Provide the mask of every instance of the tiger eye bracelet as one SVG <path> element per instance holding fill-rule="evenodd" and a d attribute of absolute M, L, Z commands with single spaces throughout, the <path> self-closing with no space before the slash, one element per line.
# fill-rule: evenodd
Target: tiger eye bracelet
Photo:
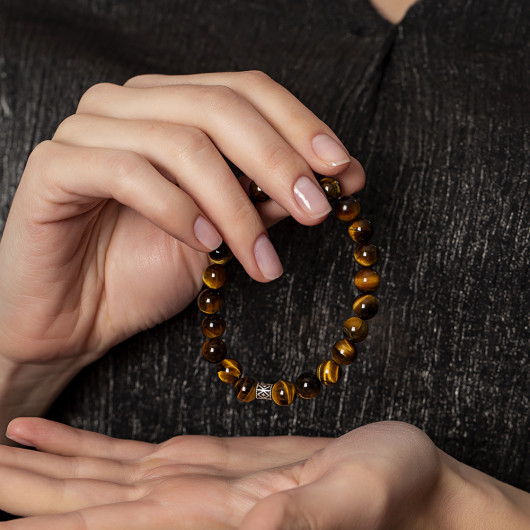
<path fill-rule="evenodd" d="M 353 301 L 353 311 L 355 315 L 347 319 L 343 324 L 343 337 L 334 344 L 331 350 L 331 357 L 320 362 L 315 373 L 304 372 L 293 382 L 286 380 L 280 380 L 275 383 L 264 383 L 243 375 L 242 365 L 236 360 L 227 357 L 227 346 L 222 338 L 226 329 L 226 321 L 219 313 L 223 305 L 223 295 L 220 290 L 225 284 L 227 277 L 225 266 L 233 256 L 231 251 L 225 243 L 208 255 L 212 263 L 203 272 L 203 280 L 205 287 L 198 296 L 197 301 L 200 311 L 206 314 L 202 321 L 201 328 L 206 338 L 201 351 L 204 358 L 209 362 L 217 365 L 217 375 L 222 382 L 232 385 L 237 399 L 243 402 L 249 402 L 255 399 L 270 400 L 281 406 L 291 405 L 297 396 L 304 399 L 312 399 L 321 392 L 322 386 L 334 385 L 341 379 L 343 367 L 352 363 L 357 355 L 357 343 L 364 341 L 369 333 L 367 321 L 376 315 L 379 303 L 373 294 L 380 286 L 380 276 L 372 267 L 378 262 L 379 254 L 377 247 L 370 242 L 372 234 L 372 225 L 368 219 L 360 218 L 360 203 L 352 196 L 342 196 L 341 186 L 337 179 L 330 177 L 322 177 L 319 182 L 329 200 L 334 202 L 334 212 L 338 219 L 349 223 L 348 234 L 357 245 L 354 250 L 354 259 L 362 267 L 355 275 L 354 284 L 360 294 Z M 253 202 L 263 202 L 270 199 L 256 183 L 250 182 L 249 195 Z"/>

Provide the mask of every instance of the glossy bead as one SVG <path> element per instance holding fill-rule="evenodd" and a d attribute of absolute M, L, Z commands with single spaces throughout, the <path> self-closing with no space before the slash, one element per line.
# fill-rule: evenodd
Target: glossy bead
<path fill-rule="evenodd" d="M 215 313 L 221 309 L 223 303 L 223 299 L 222 295 L 219 291 L 213 290 L 208 288 L 203 290 L 198 296 L 197 302 L 200 310 L 205 313 L 210 314 Z"/>
<path fill-rule="evenodd" d="M 204 318 L 201 324 L 201 329 L 204 335 L 209 338 L 214 338 L 219 337 L 223 335 L 226 329 L 226 323 L 224 318 L 220 315 L 215 314 L 211 314 Z"/>
<path fill-rule="evenodd" d="M 284 406 L 292 404 L 296 396 L 296 387 L 292 382 L 280 380 L 273 385 L 272 390 L 272 398 L 275 403 L 280 406 Z"/>
<path fill-rule="evenodd" d="M 335 361 L 331 360 L 325 360 L 320 363 L 317 369 L 317 376 L 322 383 L 326 385 L 335 384 L 340 380 L 342 373 L 341 367 Z"/>
<path fill-rule="evenodd" d="M 352 221 L 359 215 L 360 211 L 360 204 L 354 197 L 350 196 L 343 196 L 345 197 L 340 197 L 334 207 L 334 211 L 337 218 L 342 221 Z"/>
<path fill-rule="evenodd" d="M 353 309 L 356 315 L 360 318 L 366 320 L 374 317 L 377 313 L 379 305 L 378 300 L 374 296 L 369 294 L 364 294 L 366 295 L 361 295 L 356 298 L 353 303 Z"/>
<path fill-rule="evenodd" d="M 320 381 L 317 376 L 312 373 L 307 372 L 301 374 L 296 381 L 295 385 L 297 394 L 302 398 L 307 399 L 311 399 L 315 397 L 320 393 L 321 389 L 321 385 Z"/>
<path fill-rule="evenodd" d="M 320 179 L 320 184 L 326 195 L 328 199 L 338 199 L 342 194 L 341 186 L 338 180 L 332 177 L 325 177 Z"/>
<path fill-rule="evenodd" d="M 354 251 L 354 255 L 355 259 L 361 266 L 366 267 L 371 267 L 377 263 L 379 259 L 379 252 L 378 248 L 374 245 L 369 243 L 370 244 L 359 244 Z"/>
<path fill-rule="evenodd" d="M 378 273 L 372 269 L 366 268 L 358 271 L 355 276 L 354 283 L 358 290 L 366 293 L 370 293 L 375 292 L 379 288 L 380 282 L 380 277 Z"/>
<path fill-rule="evenodd" d="M 227 358 L 218 363 L 217 372 L 219 379 L 223 382 L 228 384 L 232 384 L 236 382 L 241 376 L 242 368 L 240 364 L 237 360 Z"/>
<path fill-rule="evenodd" d="M 252 180 L 249 186 L 249 195 L 252 200 L 258 202 L 263 202 L 268 201 L 270 197 L 253 181 Z"/>
<path fill-rule="evenodd" d="M 222 265 L 227 263 L 233 256 L 232 252 L 227 245 L 223 242 L 218 248 L 210 252 L 209 255 L 210 260 L 214 263 Z"/>
<path fill-rule="evenodd" d="M 345 337 L 352 342 L 357 343 L 362 341 L 366 339 L 369 330 L 368 325 L 365 321 L 360 318 L 356 317 L 351 317 L 344 322 L 343 327 L 343 332 Z"/>
<path fill-rule="evenodd" d="M 372 226 L 371 222 L 367 219 L 355 219 L 350 225 L 348 229 L 348 233 L 353 240 L 358 243 L 367 243 L 370 239 L 373 233 Z"/>
<path fill-rule="evenodd" d="M 234 392 L 238 400 L 245 402 L 249 402 L 255 399 L 256 395 L 256 388 L 257 384 L 256 381 L 248 377 L 244 377 L 237 380 L 234 385 Z"/>
<path fill-rule="evenodd" d="M 356 356 L 356 350 L 355 346 L 353 342 L 346 339 L 343 339 L 336 342 L 333 347 L 332 352 L 332 357 L 335 362 L 340 365 L 347 365 L 351 364 L 354 360 Z"/>
<path fill-rule="evenodd" d="M 216 264 L 209 265 L 204 271 L 202 278 L 205 285 L 212 289 L 218 289 L 224 286 L 226 279 L 226 269 L 222 265 Z"/>
<path fill-rule="evenodd" d="M 214 363 L 218 363 L 226 357 L 227 349 L 226 345 L 222 339 L 218 338 L 213 338 L 205 341 L 202 347 L 201 352 L 204 358 L 209 362 Z"/>

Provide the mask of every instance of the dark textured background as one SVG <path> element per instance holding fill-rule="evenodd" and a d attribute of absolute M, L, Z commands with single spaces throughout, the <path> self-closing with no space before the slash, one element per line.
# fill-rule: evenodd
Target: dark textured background
<path fill-rule="evenodd" d="M 61 120 L 74 112 L 82 92 L 100 80 L 121 83 L 137 72 L 180 73 L 261 68 L 285 86 L 329 124 L 364 165 L 368 176 L 362 207 L 376 227 L 375 241 L 382 248 L 380 311 L 371 323 L 371 334 L 340 384 L 309 402 L 301 400 L 283 410 L 268 402 L 239 403 L 200 356 L 200 318 L 194 304 L 175 318 L 116 347 L 100 361 L 84 370 L 63 393 L 49 414 L 53 419 L 116 436 L 158 441 L 177 434 L 250 435 L 296 434 L 337 436 L 365 423 L 388 419 L 404 420 L 424 429 L 441 448 L 457 458 L 514 485 L 529 489 L 528 265 L 529 11 L 526 0 L 420 0 L 397 28 L 383 21 L 364 0 L 290 1 L 53 0 L 24 2 L 0 0 L 0 223 L 4 222 L 27 157 L 37 142 L 51 137 Z M 250 374 L 264 381 L 295 378 L 302 370 L 313 369 L 340 336 L 341 322 L 350 315 L 353 290 L 352 244 L 340 223 L 331 218 L 318 228 L 304 228 L 288 220 L 270 231 L 286 270 L 284 277 L 268 287 L 249 280 L 238 265 L 233 263 L 226 307 L 228 348 Z"/>

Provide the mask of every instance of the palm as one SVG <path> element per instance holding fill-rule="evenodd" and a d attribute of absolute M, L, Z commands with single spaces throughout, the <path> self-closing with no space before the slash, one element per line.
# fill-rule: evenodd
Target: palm
<path fill-rule="evenodd" d="M 111 346 L 138 331 L 152 326 L 174 315 L 188 304 L 199 289 L 201 273 L 207 260 L 206 256 L 177 241 L 134 211 L 112 200 L 104 201 L 85 201 L 80 205 L 67 205 L 63 212 L 55 203 L 39 205 L 38 215 L 46 221 L 30 219 L 22 237 L 10 238 L 13 232 L 7 230 L 1 246 L 0 259 L 4 273 L 1 277 L 6 321 L 10 324 L 2 326 L 3 354 L 24 362 L 41 361 L 61 361 L 83 356 L 88 363 L 101 355 Z M 22 208 L 25 198 L 23 189 L 21 195 L 14 200 L 12 211 Z M 13 245 L 22 259 L 15 263 L 10 258 Z M 44 249 L 40 241 L 47 241 Z"/>
<path fill-rule="evenodd" d="M 6 447 L 0 448 L 0 469 L 4 478 L 0 487 L 0 508 L 16 514 L 36 516 L 12 524 L 12 529 L 67 529 L 83 528 L 87 530 L 106 528 L 148 529 L 183 528 L 303 528 L 340 529 L 388 527 L 400 528 L 405 519 L 414 520 L 415 508 L 427 502 L 440 473 L 439 456 L 432 442 L 420 431 L 405 424 L 389 422 L 363 427 L 336 439 L 297 437 L 218 438 L 206 436 L 179 436 L 159 445 L 113 439 L 38 419 L 19 419 L 11 431 L 35 444 L 44 454 Z"/>

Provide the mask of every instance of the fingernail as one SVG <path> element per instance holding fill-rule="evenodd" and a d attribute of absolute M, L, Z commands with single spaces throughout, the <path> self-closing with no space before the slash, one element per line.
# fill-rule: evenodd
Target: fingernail
<path fill-rule="evenodd" d="M 33 447 L 34 445 L 33 443 L 18 437 L 14 435 L 7 435 L 6 433 L 6 438 L 7 438 L 21 445 Z"/>
<path fill-rule="evenodd" d="M 221 245 L 222 241 L 222 237 L 220 235 L 210 222 L 205 219 L 199 215 L 196 220 L 194 224 L 194 232 L 196 237 L 204 246 L 210 250 L 214 250 Z"/>
<path fill-rule="evenodd" d="M 350 162 L 351 160 L 349 153 L 345 149 L 344 147 L 331 137 L 325 134 L 319 134 L 312 139 L 312 146 L 314 151 L 318 158 L 327 164 L 333 167 L 339 166 Z"/>
<path fill-rule="evenodd" d="M 279 258 L 272 244 L 266 234 L 263 234 L 258 237 L 254 246 L 254 254 L 259 268 L 264 277 L 270 280 L 274 280 L 283 274 L 283 268 Z"/>
<path fill-rule="evenodd" d="M 296 182 L 294 188 L 295 197 L 298 203 L 306 212 L 310 216 L 314 218 L 320 218 L 327 214 L 331 211 L 331 207 L 327 198 L 321 188 L 312 180 L 305 176 L 301 176 Z"/>

